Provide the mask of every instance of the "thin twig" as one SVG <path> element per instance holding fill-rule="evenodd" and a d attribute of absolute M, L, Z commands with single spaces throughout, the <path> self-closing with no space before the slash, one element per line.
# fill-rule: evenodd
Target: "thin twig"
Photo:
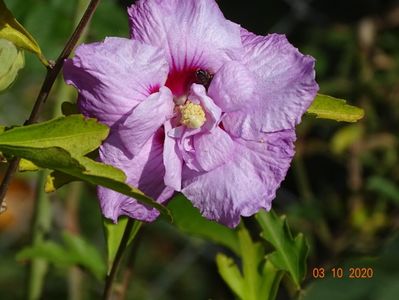
<path fill-rule="evenodd" d="M 125 300 L 128 292 L 129 285 L 131 281 L 133 274 L 133 270 L 137 255 L 139 247 L 137 246 L 139 245 L 143 235 L 142 233 L 137 235 L 135 238 L 135 243 L 134 247 L 131 247 L 127 259 L 126 267 L 124 272 L 120 288 L 118 291 L 118 294 L 115 300 Z"/>
<path fill-rule="evenodd" d="M 114 260 L 112 266 L 110 273 L 107 276 L 104 289 L 103 296 L 102 300 L 109 300 L 112 294 L 112 289 L 119 265 L 121 261 L 125 250 L 128 245 L 129 240 L 135 221 L 129 217 L 122 239 L 120 243 Z"/>
<path fill-rule="evenodd" d="M 55 65 L 47 67 L 47 73 L 31 113 L 28 119 L 23 125 L 29 125 L 34 123 L 37 121 L 43 105 L 46 101 L 53 85 L 64 64 L 64 60 L 71 54 L 84 30 L 94 13 L 100 1 L 101 0 L 91 0 L 81 20 L 56 61 Z M 18 167 L 20 159 L 16 157 L 11 160 L 0 187 L 0 208 L 2 204 L 10 182 Z"/>

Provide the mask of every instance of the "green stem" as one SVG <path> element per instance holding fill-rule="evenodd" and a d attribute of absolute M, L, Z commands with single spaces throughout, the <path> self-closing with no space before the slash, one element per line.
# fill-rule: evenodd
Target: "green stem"
<path fill-rule="evenodd" d="M 44 191 L 44 186 L 48 171 L 40 171 L 36 191 L 36 200 L 34 212 L 34 217 L 32 229 L 32 246 L 38 245 L 44 241 L 44 239 L 50 228 L 51 220 L 51 207 L 48 195 Z M 43 259 L 33 259 L 30 265 L 28 284 L 28 299 L 33 300 L 40 299 L 45 275 L 47 271 L 47 261 Z"/>
<path fill-rule="evenodd" d="M 41 172 L 38 179 L 37 196 L 36 206 L 34 212 L 34 224 L 32 232 L 32 246 L 42 243 L 50 227 L 51 219 L 51 209 L 49 199 L 43 188 L 48 172 Z M 89 0 L 79 0 L 75 18 L 75 24 L 77 28 L 57 61 L 61 69 L 63 62 L 59 59 L 70 52 L 76 44 L 75 40 L 80 41 L 85 38 L 87 31 L 89 18 L 87 16 L 88 11 L 94 12 L 93 7 L 88 6 Z M 28 299 L 33 300 L 40 299 L 48 266 L 47 260 L 42 259 L 33 259 L 29 268 L 28 291 Z M 40 107 L 45 101 L 54 81 L 49 82 L 45 81 L 49 78 L 50 73 L 55 74 L 54 80 L 57 76 L 60 70 L 49 69 L 47 76 L 37 100 L 35 107 L 37 110 L 33 109 L 30 118 L 27 123 L 34 122 L 39 113 Z M 60 100 L 66 98 L 70 91 L 66 84 L 60 82 L 57 91 L 56 103 L 53 112 L 53 117 L 59 115 Z M 10 180 L 17 168 L 19 161 L 17 158 L 12 161 L 8 170 Z M 74 286 L 79 285 L 79 275 L 81 271 L 76 269 L 72 271 L 74 273 L 73 280 L 70 281 Z M 47 82 L 48 93 L 42 94 L 46 86 Z M 87 6 L 85 17 L 82 13 Z M 74 291 L 73 295 L 77 295 L 78 291 Z M 72 296 L 71 299 L 78 299 Z M 77 23 L 81 20 L 80 24 Z"/>
<path fill-rule="evenodd" d="M 111 299 L 113 286 L 119 266 L 123 257 L 123 255 L 129 244 L 137 233 L 140 228 L 142 223 L 129 218 L 123 235 L 120 243 L 114 260 L 112 264 L 111 270 L 106 279 L 102 300 L 107 300 Z"/>

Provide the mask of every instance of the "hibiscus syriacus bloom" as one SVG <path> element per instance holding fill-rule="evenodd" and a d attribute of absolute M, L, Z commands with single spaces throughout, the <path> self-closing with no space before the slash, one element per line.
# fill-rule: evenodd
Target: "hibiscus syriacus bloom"
<path fill-rule="evenodd" d="M 66 82 L 75 86 L 79 90 L 78 107 L 84 115 L 95 118 L 111 127 L 110 135 L 100 148 L 100 160 L 124 170 L 130 183 L 162 204 L 176 191 L 182 192 L 205 217 L 233 227 L 238 224 L 241 216 L 250 216 L 262 208 L 269 210 L 277 189 L 284 178 L 294 154 L 295 127 L 319 90 L 315 80 L 314 59 L 301 53 L 289 43 L 284 35 L 271 34 L 266 36 L 258 36 L 225 19 L 214 0 L 142 0 L 128 9 L 131 38 L 108 38 L 102 42 L 78 46 L 74 59 L 65 61 L 64 74 Z M 121 214 L 145 221 L 153 221 L 158 215 L 157 211 L 142 205 L 133 199 L 99 186 L 98 194 L 104 216 L 116 221 Z"/>

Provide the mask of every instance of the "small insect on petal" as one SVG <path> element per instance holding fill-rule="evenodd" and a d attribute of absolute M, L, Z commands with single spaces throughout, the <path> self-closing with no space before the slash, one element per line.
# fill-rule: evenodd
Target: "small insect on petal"
<path fill-rule="evenodd" d="M 203 85 L 207 89 L 209 86 L 213 78 L 213 74 L 212 74 L 207 71 L 202 69 L 198 69 L 195 74 L 196 79 L 196 83 Z"/>

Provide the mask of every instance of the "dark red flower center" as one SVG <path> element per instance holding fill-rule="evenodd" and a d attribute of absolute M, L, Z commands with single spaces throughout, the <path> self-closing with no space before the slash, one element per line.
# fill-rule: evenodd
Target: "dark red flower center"
<path fill-rule="evenodd" d="M 187 94 L 189 88 L 196 80 L 196 75 L 195 77 L 196 72 L 198 69 L 198 67 L 191 67 L 181 70 L 172 70 L 170 71 L 165 85 L 169 88 L 176 97 L 183 96 L 181 95 Z"/>
<path fill-rule="evenodd" d="M 188 67 L 181 70 L 174 70 L 176 69 L 170 71 L 165 85 L 171 90 L 175 97 L 179 97 L 183 95 L 186 95 L 190 87 L 194 83 L 203 84 L 207 90 L 214 75 L 206 70 L 199 67 Z"/>

